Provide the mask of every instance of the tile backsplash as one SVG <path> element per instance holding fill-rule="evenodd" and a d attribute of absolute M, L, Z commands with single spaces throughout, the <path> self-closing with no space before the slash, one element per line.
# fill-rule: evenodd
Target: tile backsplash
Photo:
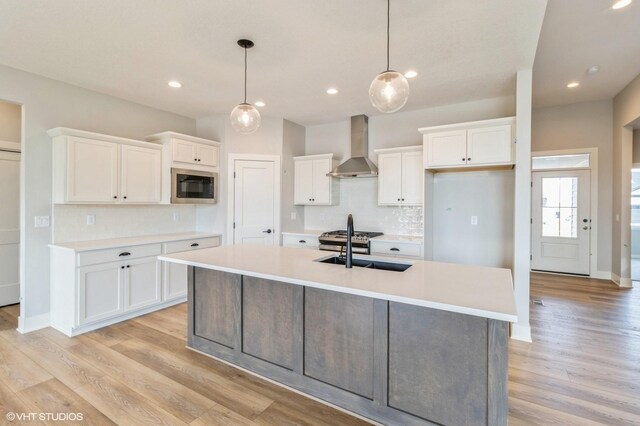
<path fill-rule="evenodd" d="M 196 230 L 196 208 L 192 205 L 181 206 L 176 205 L 53 205 L 53 242 L 57 243 L 147 235 L 183 232 L 190 232 Z M 87 225 L 87 215 L 95 215 L 95 224 Z"/>
<path fill-rule="evenodd" d="M 423 235 L 423 224 L 422 207 L 396 207 L 378 206 L 377 201 L 378 197 L 377 178 L 353 178 L 339 180 L 340 189 L 339 204 L 334 206 L 305 206 L 305 229 L 328 231 L 346 228 L 347 214 L 352 213 L 354 220 L 355 229 L 361 231 L 381 231 L 387 234 L 416 235 Z"/>

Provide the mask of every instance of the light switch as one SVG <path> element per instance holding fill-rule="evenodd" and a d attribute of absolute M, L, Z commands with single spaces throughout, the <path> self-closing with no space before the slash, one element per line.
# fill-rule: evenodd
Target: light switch
<path fill-rule="evenodd" d="M 471 225 L 475 225 L 474 226 L 478 224 L 478 217 L 476 216 L 471 216 Z"/>
<path fill-rule="evenodd" d="M 172 218 L 173 216 L 173 221 L 178 221 L 180 218 L 180 214 L 178 212 L 174 212 Z"/>
<path fill-rule="evenodd" d="M 86 224 L 89 225 L 95 225 L 95 220 L 96 218 L 94 214 L 90 214 L 86 216 Z"/>
<path fill-rule="evenodd" d="M 49 227 L 50 225 L 50 217 L 48 216 L 35 216 L 35 227 Z"/>

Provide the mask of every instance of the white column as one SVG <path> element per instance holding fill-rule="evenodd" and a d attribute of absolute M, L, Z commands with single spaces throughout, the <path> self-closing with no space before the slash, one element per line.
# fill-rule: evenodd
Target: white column
<path fill-rule="evenodd" d="M 512 339 L 531 342 L 531 331 L 529 319 L 530 282 L 531 212 L 531 126 L 532 104 L 532 69 L 517 71 L 516 104 L 516 116 L 517 128 L 516 132 L 515 187 L 514 240 L 514 284 L 518 321 L 512 325 Z"/>

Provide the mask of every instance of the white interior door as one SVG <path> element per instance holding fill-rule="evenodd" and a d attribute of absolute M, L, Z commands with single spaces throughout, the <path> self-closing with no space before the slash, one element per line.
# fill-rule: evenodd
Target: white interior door
<path fill-rule="evenodd" d="M 0 204 L 0 306 L 18 303 L 20 294 L 19 273 L 20 232 L 19 225 L 19 186 L 20 153 L 0 151 L 0 200 L 3 200 Z"/>
<path fill-rule="evenodd" d="M 590 170 L 572 170 L 570 171 L 541 171 L 532 173 L 532 251 L 531 268 L 535 270 L 590 275 L 590 234 L 591 230 L 590 211 Z"/>
<path fill-rule="evenodd" d="M 277 241 L 275 229 L 276 211 L 275 165 L 273 161 L 235 160 L 234 165 L 234 233 L 233 244 L 247 244 L 276 245 Z"/>

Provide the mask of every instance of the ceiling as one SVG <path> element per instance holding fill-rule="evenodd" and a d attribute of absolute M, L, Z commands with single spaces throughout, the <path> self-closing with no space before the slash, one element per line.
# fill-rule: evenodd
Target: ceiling
<path fill-rule="evenodd" d="M 611 99 L 640 73 L 640 1 L 636 0 L 628 7 L 617 10 L 611 10 L 612 0 L 549 0 L 535 60 L 533 95 L 535 107 L 558 105 L 597 100 Z M 599 65 L 601 69 L 598 73 L 591 75 L 587 74 L 587 69 L 594 65 Z M 580 81 L 580 86 L 570 90 L 565 86 L 572 81 Z"/>
<path fill-rule="evenodd" d="M 379 115 L 367 99 L 370 81 L 385 68 L 386 1 L 382 0 L 246 0 L 242 1 L 202 0 L 179 1 L 175 0 L 22 0 L 18 1 L 0 0 L 0 63 L 54 79 L 194 118 L 229 112 L 242 98 L 243 51 L 235 42 L 242 37 L 251 38 L 257 45 L 249 51 L 248 101 L 264 100 L 267 104 L 262 113 L 268 116 L 284 117 L 304 125 L 340 120 L 355 114 Z M 532 67 L 546 0 L 429 0 L 394 0 L 391 4 L 391 68 L 403 72 L 411 68 L 418 70 L 420 75 L 411 81 L 411 95 L 406 110 L 515 94 L 515 71 Z M 172 89 L 166 85 L 173 78 L 185 83 L 183 89 Z M 324 92 L 329 87 L 337 87 L 341 92 L 331 97 Z"/>

